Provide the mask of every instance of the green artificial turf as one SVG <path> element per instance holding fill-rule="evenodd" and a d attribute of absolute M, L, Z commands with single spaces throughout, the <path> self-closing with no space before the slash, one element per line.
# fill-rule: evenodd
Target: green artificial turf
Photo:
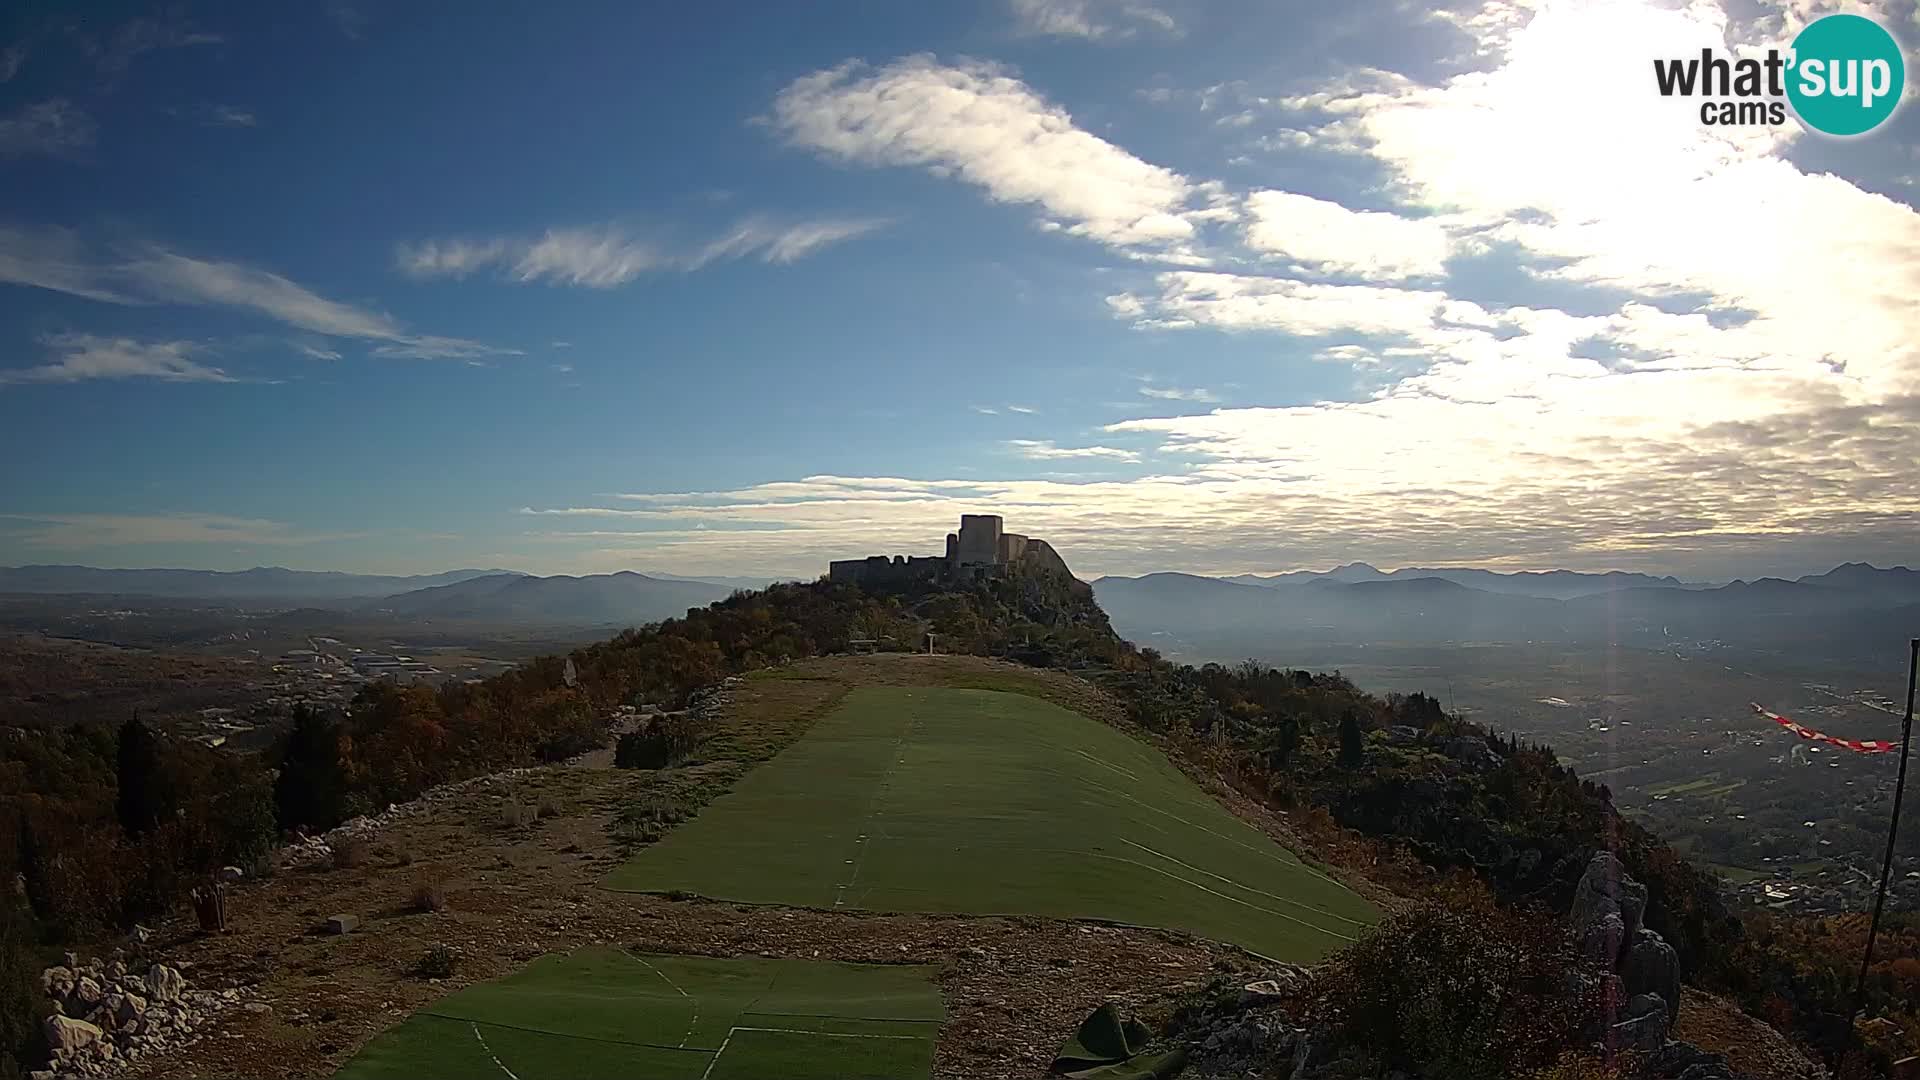
<path fill-rule="evenodd" d="M 610 948 L 544 957 L 519 973 L 455 993 L 373 1040 L 335 1076 L 344 1080 L 428 1080 L 439 1077 L 517 1077 L 521 1080 L 564 1080 L 623 1077 L 645 1080 L 716 1080 L 781 1077 L 797 1080 L 923 1080 L 930 1075 L 934 1039 L 944 1012 L 927 968 L 872 966 L 761 958 L 724 959 L 630 954 Z"/>
<path fill-rule="evenodd" d="M 612 873 L 605 884 L 613 890 L 692 893 L 718 899 L 835 909 L 1039 915 L 1175 928 L 1289 961 L 1310 962 L 1351 941 L 1377 914 L 1370 905 L 1226 811 L 1149 746 L 1081 715 L 1028 696 L 983 690 L 871 687 L 858 689 L 798 742 L 742 779 L 733 790 Z"/>

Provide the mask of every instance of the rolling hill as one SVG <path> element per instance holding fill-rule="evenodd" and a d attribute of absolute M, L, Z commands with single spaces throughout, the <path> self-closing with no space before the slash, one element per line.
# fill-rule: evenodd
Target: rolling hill
<path fill-rule="evenodd" d="M 614 626 L 635 625 L 683 615 L 687 609 L 723 599 L 733 591 L 730 587 L 704 582 L 661 580 L 630 571 L 580 577 L 562 576 L 493 575 L 391 595 L 360 606 L 365 613 L 421 618 L 465 619 L 547 625 Z"/>

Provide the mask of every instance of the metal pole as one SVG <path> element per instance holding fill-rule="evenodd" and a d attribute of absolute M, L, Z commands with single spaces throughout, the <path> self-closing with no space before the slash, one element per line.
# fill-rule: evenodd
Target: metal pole
<path fill-rule="evenodd" d="M 1858 1017 L 1865 1004 L 1866 979 L 1890 878 L 1907 771 L 1908 755 L 1914 717 L 1916 676 L 1920 671 L 1920 637 L 1910 640 L 1909 680 L 1903 726 L 1901 753 L 1892 816 L 1890 821 L 1881 877 L 1870 922 L 1869 933 L 1857 980 L 1853 1016 Z"/>

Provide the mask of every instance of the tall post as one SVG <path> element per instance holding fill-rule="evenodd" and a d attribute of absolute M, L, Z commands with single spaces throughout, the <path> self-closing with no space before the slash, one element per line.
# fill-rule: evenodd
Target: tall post
<path fill-rule="evenodd" d="M 1858 1017 L 1865 1004 L 1865 985 L 1890 878 L 1907 771 L 1909 749 L 1914 717 L 1916 677 L 1920 672 L 1920 637 L 1910 640 L 1909 678 L 1903 724 L 1901 752 L 1892 816 L 1890 821 L 1881 877 L 1870 922 L 1869 933 L 1857 980 L 1853 1016 Z"/>

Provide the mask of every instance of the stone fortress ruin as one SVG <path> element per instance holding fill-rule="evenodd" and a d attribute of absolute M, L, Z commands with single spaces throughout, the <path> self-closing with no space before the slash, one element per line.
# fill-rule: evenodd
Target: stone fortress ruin
<path fill-rule="evenodd" d="M 829 581 L 867 587 L 911 585 L 921 583 L 959 583 L 1006 576 L 1017 571 L 1039 571 L 1059 574 L 1078 585 L 1063 559 L 1045 540 L 1005 532 L 999 515 L 970 514 L 961 516 L 959 532 L 947 534 L 944 556 L 876 555 L 861 559 L 831 561 L 829 569 Z"/>

